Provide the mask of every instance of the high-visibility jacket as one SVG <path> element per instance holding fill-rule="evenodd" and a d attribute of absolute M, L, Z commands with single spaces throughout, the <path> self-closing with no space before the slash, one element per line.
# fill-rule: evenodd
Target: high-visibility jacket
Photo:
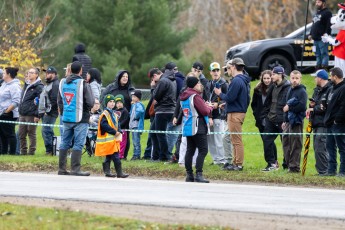
<path fill-rule="evenodd" d="M 111 117 L 111 116 L 107 110 L 104 110 L 99 119 L 97 137 L 95 151 L 95 156 L 102 156 L 111 155 L 116 152 L 120 152 L 120 141 L 116 140 L 114 135 L 108 133 L 104 133 L 102 136 L 101 130 L 100 123 L 103 117 L 104 116 L 105 116 L 109 125 L 117 131 L 118 127 L 114 125 L 113 121 Z M 118 118 L 115 114 L 116 123 L 118 124 Z"/>

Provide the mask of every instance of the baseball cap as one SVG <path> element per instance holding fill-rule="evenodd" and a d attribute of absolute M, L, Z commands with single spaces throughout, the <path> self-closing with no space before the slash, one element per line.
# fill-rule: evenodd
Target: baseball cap
<path fill-rule="evenodd" d="M 202 63 L 198 62 L 195 62 L 192 67 L 198 70 L 201 70 L 202 71 L 204 67 Z"/>
<path fill-rule="evenodd" d="M 227 66 L 228 64 L 231 65 L 245 66 L 245 64 L 243 60 L 244 59 L 238 58 L 233 58 L 235 59 L 231 59 L 231 60 L 227 62 Z"/>
<path fill-rule="evenodd" d="M 170 62 L 165 65 L 165 69 L 172 70 L 177 67 L 175 63 L 174 62 Z"/>
<path fill-rule="evenodd" d="M 283 67 L 279 66 L 277 66 L 273 68 L 272 72 L 276 74 L 283 74 L 283 76 L 285 72 Z"/>
<path fill-rule="evenodd" d="M 212 62 L 210 65 L 209 69 L 211 70 L 209 71 L 212 71 L 216 69 L 219 69 L 220 71 L 221 68 L 219 63 L 217 62 Z"/>
<path fill-rule="evenodd" d="M 57 71 L 55 67 L 51 66 L 50 65 L 47 69 L 43 69 L 43 71 L 49 73 L 53 73 L 57 74 Z"/>
<path fill-rule="evenodd" d="M 322 69 L 319 70 L 314 73 L 310 75 L 316 77 L 318 77 L 325 80 L 328 80 L 328 74 L 326 70 Z"/>

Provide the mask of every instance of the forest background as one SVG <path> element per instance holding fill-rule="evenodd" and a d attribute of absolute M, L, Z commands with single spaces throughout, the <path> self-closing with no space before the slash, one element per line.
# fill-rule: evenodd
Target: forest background
<path fill-rule="evenodd" d="M 72 59 L 74 52 L 74 46 L 81 41 L 88 47 L 86 53 L 93 59 L 93 66 L 101 70 L 102 74 L 103 86 L 113 81 L 118 70 L 127 69 L 130 73 L 135 87 L 146 87 L 150 84 L 146 73 L 152 67 L 162 67 L 169 61 L 175 61 L 182 72 L 187 73 L 190 69 L 193 62 L 197 60 L 202 62 L 206 66 L 213 61 L 224 62 L 225 53 L 228 48 L 239 43 L 255 40 L 285 36 L 299 27 L 304 26 L 307 0 L 144 0 L 86 0 L 82 1 L 70 0 L 0 0 L 0 67 L 15 66 L 20 68 L 20 77 L 32 66 L 43 68 L 53 64 L 58 70 L 60 76 L 64 76 L 64 68 Z M 335 14 L 338 9 L 337 4 L 340 0 L 327 0 L 327 6 Z M 311 22 L 312 16 L 316 11 L 314 1 L 310 1 L 308 22 Z"/>

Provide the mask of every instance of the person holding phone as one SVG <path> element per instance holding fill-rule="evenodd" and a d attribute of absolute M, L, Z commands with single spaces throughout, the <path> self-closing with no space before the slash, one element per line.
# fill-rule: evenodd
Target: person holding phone
<path fill-rule="evenodd" d="M 213 91 L 215 88 L 220 89 L 222 93 L 226 94 L 227 92 L 228 85 L 225 80 L 221 77 L 221 73 L 222 75 L 220 64 L 217 62 L 212 62 L 209 67 L 212 80 L 209 81 L 206 86 L 206 95 L 208 96 L 207 101 L 209 105 L 213 107 L 212 114 L 210 121 L 210 132 L 225 132 L 226 128 L 226 124 L 225 120 L 221 118 L 221 110 L 219 106 L 224 101 Z M 208 135 L 207 138 L 209 146 L 209 151 L 211 155 L 213 160 L 213 164 L 224 166 L 227 163 L 225 159 L 225 155 L 223 143 L 223 138 L 224 134 L 218 134 L 216 135 Z"/>

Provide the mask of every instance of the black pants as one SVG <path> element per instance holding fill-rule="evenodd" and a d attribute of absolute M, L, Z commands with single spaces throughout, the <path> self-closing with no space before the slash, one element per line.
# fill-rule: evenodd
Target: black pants
<path fill-rule="evenodd" d="M 9 154 L 7 153 L 14 155 L 16 152 L 16 145 L 17 143 L 15 131 L 15 124 L 1 123 L 0 124 L 0 142 L 1 140 L 0 149 L 0 154 Z M 0 120 L 12 121 L 16 121 L 17 119 L 18 118 L 13 118 L 13 112 L 11 112 L 7 114 L 3 114 L 0 116 Z"/>
<path fill-rule="evenodd" d="M 165 133 L 151 133 L 151 138 L 154 150 L 153 151 L 153 159 L 156 160 L 158 159 L 157 152 L 158 152 L 156 149 L 158 145 L 159 147 L 159 159 L 162 160 L 169 160 L 171 157 L 171 153 L 168 152 L 168 146 L 167 137 Z M 155 115 L 154 123 L 152 129 L 152 130 L 165 131 L 167 130 L 167 127 L 168 123 L 172 120 L 173 114 L 171 113 L 160 113 Z"/>
<path fill-rule="evenodd" d="M 187 172 L 191 172 L 193 171 L 192 166 L 193 157 L 196 149 L 197 147 L 199 152 L 196 161 L 196 172 L 203 172 L 203 168 L 204 160 L 207 154 L 208 150 L 207 134 L 196 134 L 196 135 L 189 137 L 187 137 L 187 148 L 185 158 L 185 167 Z"/>
<path fill-rule="evenodd" d="M 106 155 L 106 157 L 104 163 L 107 163 L 113 161 L 115 163 L 119 163 L 119 162 L 121 163 L 120 157 L 118 152 L 115 153 L 111 155 Z"/>
<path fill-rule="evenodd" d="M 129 131 L 125 131 L 127 132 L 127 142 L 126 147 L 124 153 L 124 158 L 126 159 L 127 158 L 130 147 L 130 132 Z"/>
<path fill-rule="evenodd" d="M 265 161 L 269 164 L 275 164 L 275 163 L 277 160 L 277 149 L 275 143 L 276 142 L 274 142 L 278 135 L 276 134 L 272 134 L 274 135 L 262 135 L 262 138 L 264 146 L 264 153 Z M 266 119 L 266 124 L 264 129 L 264 133 L 282 133 L 281 123 L 274 123 Z"/>

